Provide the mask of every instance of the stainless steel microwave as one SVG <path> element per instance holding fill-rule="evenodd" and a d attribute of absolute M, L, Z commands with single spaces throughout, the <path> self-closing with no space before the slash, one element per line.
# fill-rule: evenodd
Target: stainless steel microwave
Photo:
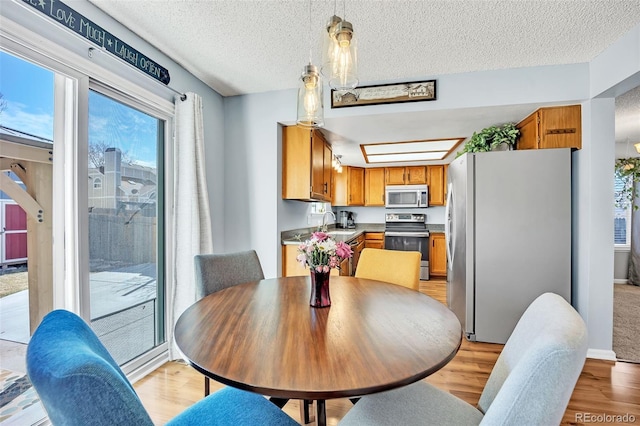
<path fill-rule="evenodd" d="M 385 191 L 386 195 L 385 199 L 387 208 L 421 208 L 428 207 L 428 185 L 387 185 Z"/>

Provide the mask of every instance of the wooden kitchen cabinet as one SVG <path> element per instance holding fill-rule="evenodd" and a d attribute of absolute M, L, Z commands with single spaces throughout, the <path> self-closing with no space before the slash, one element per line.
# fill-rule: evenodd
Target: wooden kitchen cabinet
<path fill-rule="evenodd" d="M 406 184 L 427 184 L 426 166 L 409 166 L 405 168 L 407 172 Z"/>
<path fill-rule="evenodd" d="M 291 276 L 310 276 L 309 268 L 301 265 L 296 259 L 298 253 L 297 251 L 298 245 L 292 244 L 288 244 L 286 245 L 282 245 L 282 276 L 286 277 Z M 341 271 L 336 268 L 331 270 L 331 275 L 339 275 Z"/>
<path fill-rule="evenodd" d="M 405 167 L 386 167 L 385 170 L 385 183 L 388 185 L 401 185 L 405 184 Z"/>
<path fill-rule="evenodd" d="M 385 168 L 365 168 L 364 205 L 366 206 L 385 206 Z"/>
<path fill-rule="evenodd" d="M 431 165 L 427 167 L 427 174 L 428 196 L 429 200 L 428 202 L 429 206 L 441 206 L 445 205 L 445 189 L 446 185 L 445 174 L 445 169 L 444 165 Z"/>
<path fill-rule="evenodd" d="M 331 202 L 332 206 L 361 206 L 365 205 L 364 187 L 365 169 L 360 167 L 344 166 L 341 174 L 333 169 L 333 196 Z"/>
<path fill-rule="evenodd" d="M 432 233 L 430 235 L 429 263 L 429 272 L 430 276 L 446 276 L 447 269 L 446 248 L 446 242 L 444 233 Z"/>
<path fill-rule="evenodd" d="M 385 168 L 385 183 L 388 185 L 392 185 L 427 184 L 427 177 L 426 166 L 407 166 L 405 167 L 391 167 Z"/>
<path fill-rule="evenodd" d="M 364 248 L 371 248 L 384 249 L 384 232 L 365 232 L 365 243 Z"/>
<path fill-rule="evenodd" d="M 521 131 L 517 144 L 517 149 L 538 149 L 561 148 L 572 148 L 581 149 L 581 143 L 582 139 L 581 130 L 581 105 L 573 105 L 571 106 L 549 107 L 540 108 L 517 124 L 517 128 Z"/>
<path fill-rule="evenodd" d="M 282 198 L 309 201 L 331 201 L 332 193 L 331 183 L 332 159 L 332 149 L 320 131 L 299 126 L 284 126 L 282 130 L 283 154 L 283 171 Z"/>

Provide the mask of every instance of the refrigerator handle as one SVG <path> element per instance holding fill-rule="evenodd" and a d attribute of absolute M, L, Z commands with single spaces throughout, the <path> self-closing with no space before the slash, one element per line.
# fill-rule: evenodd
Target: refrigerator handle
<path fill-rule="evenodd" d="M 446 251 L 448 262 L 448 266 L 449 270 L 452 270 L 453 262 L 453 253 L 452 246 L 453 242 L 452 237 L 452 221 L 451 216 L 453 200 L 453 186 L 451 182 L 449 182 L 447 192 L 447 199 L 445 209 L 445 216 L 446 220 L 445 229 L 445 239 Z"/>

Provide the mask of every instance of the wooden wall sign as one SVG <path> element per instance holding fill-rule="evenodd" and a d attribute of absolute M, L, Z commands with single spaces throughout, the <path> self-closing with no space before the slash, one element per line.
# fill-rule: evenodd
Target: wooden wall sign
<path fill-rule="evenodd" d="M 58 0 L 24 0 L 22 1 L 45 15 L 106 51 L 126 62 L 167 86 L 170 81 L 169 71 L 101 27 Z"/>
<path fill-rule="evenodd" d="M 331 90 L 331 108 L 394 103 L 436 100 L 436 80 L 429 80 L 425 81 L 390 84 L 363 86 L 347 90 Z"/>

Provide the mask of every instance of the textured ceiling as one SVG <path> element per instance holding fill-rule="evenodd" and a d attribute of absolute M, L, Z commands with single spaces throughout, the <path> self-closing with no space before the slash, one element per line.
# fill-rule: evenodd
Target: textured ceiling
<path fill-rule="evenodd" d="M 218 92 L 226 96 L 292 88 L 296 87 L 300 72 L 309 59 L 310 36 L 314 63 L 319 63 L 321 29 L 337 4 L 336 14 L 352 22 L 358 41 L 360 85 L 436 77 L 443 74 L 485 70 L 588 62 L 640 22 L 640 0 L 347 0 L 340 1 L 228 0 L 88 0 L 162 51 Z M 348 137 L 337 123 L 327 123 L 326 130 L 354 143 L 363 142 Z M 467 129 L 457 131 L 453 124 L 451 133 L 443 137 L 470 136 Z M 490 112 L 470 111 L 471 115 L 490 120 L 496 117 Z M 387 126 L 386 132 L 409 128 L 401 123 L 396 127 Z M 396 132 L 392 140 L 411 139 Z M 481 120 L 470 125 L 482 126 Z"/>

